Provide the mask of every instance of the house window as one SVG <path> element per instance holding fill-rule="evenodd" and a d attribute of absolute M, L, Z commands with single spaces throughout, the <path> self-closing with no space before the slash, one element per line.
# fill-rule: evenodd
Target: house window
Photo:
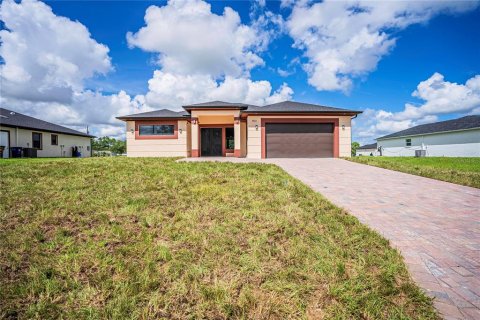
<path fill-rule="evenodd" d="M 411 139 L 407 139 L 405 140 L 406 142 L 406 146 L 411 146 Z"/>
<path fill-rule="evenodd" d="M 174 135 L 174 125 L 140 125 L 139 128 L 139 136 L 146 135 L 150 136 L 154 135 L 165 136 Z"/>
<path fill-rule="evenodd" d="M 234 128 L 226 128 L 225 131 L 225 135 L 226 141 L 225 143 L 226 149 L 231 149 L 233 150 L 235 148 L 234 143 Z"/>
<path fill-rule="evenodd" d="M 42 134 L 37 132 L 32 132 L 32 147 L 38 149 L 42 149 Z"/>
<path fill-rule="evenodd" d="M 51 145 L 56 145 L 54 146 L 58 145 L 58 135 L 56 134 L 51 134 Z"/>

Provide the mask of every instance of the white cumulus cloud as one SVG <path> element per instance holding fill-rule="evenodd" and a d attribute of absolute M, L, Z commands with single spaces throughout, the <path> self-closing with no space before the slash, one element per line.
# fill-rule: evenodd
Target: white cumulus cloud
<path fill-rule="evenodd" d="M 393 32 L 403 29 L 413 24 L 426 22 L 434 16 L 441 13 L 461 13 L 472 9 L 478 6 L 478 2 L 465 1 L 338 1 L 327 0 L 319 3 L 311 3 L 307 1 L 296 2 L 286 23 L 289 34 L 294 40 L 294 47 L 303 50 L 308 60 L 304 67 L 309 76 L 309 83 L 318 90 L 350 92 L 354 79 L 375 70 L 380 59 L 390 52 L 394 46 L 396 41 Z"/>
<path fill-rule="evenodd" d="M 111 60 L 108 47 L 94 40 L 86 27 L 79 22 L 55 15 L 50 7 L 42 2 L 34 0 L 25 0 L 20 3 L 9 0 L 4 0 L 0 7 L 0 17 L 5 26 L 0 32 L 1 41 L 0 52 L 4 64 L 0 65 L 1 89 L 0 102 L 3 107 L 56 123 L 85 131 L 88 124 L 95 135 L 104 132 L 118 132 L 118 128 L 124 127 L 122 123 L 114 119 L 115 115 L 146 109 L 141 103 L 141 97 L 132 98 L 123 91 L 110 95 L 84 89 L 84 81 L 98 74 L 105 74 L 112 70 Z"/>
<path fill-rule="evenodd" d="M 261 105 L 291 98 L 294 91 L 285 83 L 274 92 L 269 81 L 254 81 L 249 78 L 250 70 L 265 63 L 260 55 L 283 28 L 283 19 L 269 11 L 264 12 L 261 5 L 254 4 L 255 10 L 251 12 L 251 25 L 243 24 L 238 13 L 226 6 L 222 15 L 212 13 L 210 4 L 200 0 L 185 1 L 171 0 L 163 6 L 150 6 L 145 13 L 145 25 L 136 32 L 127 32 L 127 41 L 131 47 L 137 47 L 145 51 L 157 54 L 160 68 L 154 72 L 153 76 L 148 82 L 148 91 L 145 95 L 145 101 L 148 106 L 154 108 L 167 108 L 180 110 L 182 105 L 213 100 L 221 100 Z"/>
<path fill-rule="evenodd" d="M 150 6 L 147 10 L 145 16 L 146 25 L 136 32 L 127 34 L 127 39 L 130 46 L 140 48 L 146 51 L 158 53 L 159 62 L 164 72 L 174 72 L 178 74 L 190 74 L 199 73 L 212 75 L 216 77 L 225 75 L 238 76 L 245 74 L 254 67 L 263 64 L 263 60 L 256 52 L 264 48 L 268 40 L 268 33 L 264 33 L 255 28 L 242 24 L 238 13 L 229 7 L 225 7 L 223 14 L 219 15 L 212 13 L 210 4 L 200 0 L 183 1 L 172 0 L 163 6 Z"/>
<path fill-rule="evenodd" d="M 149 91 L 145 97 L 146 102 L 149 106 L 164 107 L 176 110 L 180 110 L 182 105 L 198 102 L 217 100 L 248 103 L 258 105 L 262 105 L 290 99 L 293 93 L 292 89 L 285 84 L 273 93 L 271 85 L 268 81 L 255 81 L 245 78 L 236 78 L 228 76 L 221 82 L 216 81 L 211 75 L 180 75 L 156 70 L 152 79 L 149 80 Z"/>
<path fill-rule="evenodd" d="M 0 31 L 0 36 L 2 43 L 0 47 L 0 56 L 4 59 L 4 64 L 0 66 L 0 72 L 2 83 L 2 95 L 33 101 L 53 101 L 68 102 L 72 97 L 74 91 L 82 89 L 84 80 L 98 74 L 104 74 L 112 69 L 108 47 L 95 41 L 85 26 L 80 23 L 55 15 L 49 6 L 40 1 L 28 0 L 18 3 L 11 0 L 4 0 L 0 8 L 0 16 L 5 25 L 6 29 Z"/>

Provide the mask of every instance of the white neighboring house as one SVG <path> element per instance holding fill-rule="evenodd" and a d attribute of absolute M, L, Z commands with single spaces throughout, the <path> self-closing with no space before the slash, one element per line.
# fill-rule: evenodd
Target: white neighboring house
<path fill-rule="evenodd" d="M 12 148 L 19 147 L 24 148 L 24 154 L 32 154 L 36 153 L 36 157 L 72 157 L 73 147 L 76 147 L 82 157 L 91 157 L 91 138 L 95 137 L 75 130 L 51 123 L 2 108 L 0 108 L 0 145 L 4 150 L 0 158 L 8 158 L 13 156 Z"/>
<path fill-rule="evenodd" d="M 381 155 L 386 156 L 415 156 L 415 150 L 425 150 L 426 156 L 439 157 L 480 157 L 480 115 L 473 115 L 456 119 L 427 124 L 417 126 L 391 134 L 376 139 Z"/>
<path fill-rule="evenodd" d="M 356 152 L 356 156 L 379 156 L 380 154 L 377 148 L 377 143 L 372 143 L 374 144 L 368 144 L 357 148 Z"/>

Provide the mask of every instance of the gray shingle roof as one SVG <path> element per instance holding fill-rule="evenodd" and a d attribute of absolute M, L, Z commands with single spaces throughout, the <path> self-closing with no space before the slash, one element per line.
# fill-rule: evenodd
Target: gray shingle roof
<path fill-rule="evenodd" d="M 117 119 L 123 120 L 147 118 L 178 118 L 189 117 L 188 110 L 199 108 L 214 108 L 223 109 L 233 108 L 242 109 L 242 112 L 251 113 L 331 113 L 360 114 L 362 111 L 349 110 L 312 104 L 289 101 L 282 102 L 264 106 L 262 107 L 240 103 L 232 103 L 220 101 L 212 101 L 203 103 L 187 105 L 183 106 L 187 111 L 175 112 L 167 109 L 158 110 L 154 111 L 129 115 L 117 117 Z"/>
<path fill-rule="evenodd" d="M 158 110 L 147 112 L 134 114 L 123 116 L 117 117 L 117 119 L 124 120 L 132 119 L 153 118 L 176 118 L 189 117 L 189 113 L 185 111 L 180 111 L 178 112 L 166 109 L 160 109 L 162 110 Z"/>
<path fill-rule="evenodd" d="M 377 143 L 371 143 L 373 144 L 369 144 L 358 147 L 357 150 L 370 149 L 377 149 Z"/>
<path fill-rule="evenodd" d="M 450 120 L 427 124 L 420 125 L 404 130 L 384 136 L 377 138 L 377 140 L 400 137 L 407 136 L 426 134 L 430 134 L 440 132 L 452 131 L 469 129 L 480 128 L 480 115 L 473 115 L 471 116 L 466 116 L 461 118 Z"/>
<path fill-rule="evenodd" d="M 45 121 L 3 108 L 0 108 L 0 125 L 8 127 L 16 127 L 35 130 L 66 134 L 78 136 L 91 137 L 95 137 L 85 133 Z"/>
<path fill-rule="evenodd" d="M 183 106 L 183 108 L 187 109 L 204 108 L 238 108 L 245 109 L 249 107 L 249 105 L 241 103 L 233 103 L 221 101 L 212 101 L 210 102 L 200 103 L 196 104 L 192 104 Z"/>
<path fill-rule="evenodd" d="M 290 101 L 281 102 L 260 107 L 250 106 L 247 110 L 248 113 L 280 113 L 287 112 L 314 113 L 318 112 L 325 113 L 340 113 L 344 112 L 349 113 L 353 113 L 357 114 L 362 112 L 360 111 L 350 110 L 319 105 L 313 104 Z"/>

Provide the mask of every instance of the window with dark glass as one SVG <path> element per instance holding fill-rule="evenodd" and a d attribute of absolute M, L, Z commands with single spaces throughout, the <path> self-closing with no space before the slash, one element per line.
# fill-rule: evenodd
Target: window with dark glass
<path fill-rule="evenodd" d="M 33 132 L 32 135 L 32 147 L 38 149 L 42 149 L 42 134 L 37 132 Z"/>
<path fill-rule="evenodd" d="M 235 148 L 234 143 L 234 128 L 227 128 L 225 129 L 226 137 L 226 141 L 225 143 L 226 149 L 233 149 Z"/>
<path fill-rule="evenodd" d="M 51 145 L 58 145 L 58 135 L 54 134 L 52 134 L 51 137 Z"/>
<path fill-rule="evenodd" d="M 406 146 L 411 146 L 411 139 L 406 139 Z"/>
<path fill-rule="evenodd" d="M 174 125 L 140 125 L 139 128 L 139 135 L 158 135 L 162 136 L 163 135 L 174 135 Z"/>

